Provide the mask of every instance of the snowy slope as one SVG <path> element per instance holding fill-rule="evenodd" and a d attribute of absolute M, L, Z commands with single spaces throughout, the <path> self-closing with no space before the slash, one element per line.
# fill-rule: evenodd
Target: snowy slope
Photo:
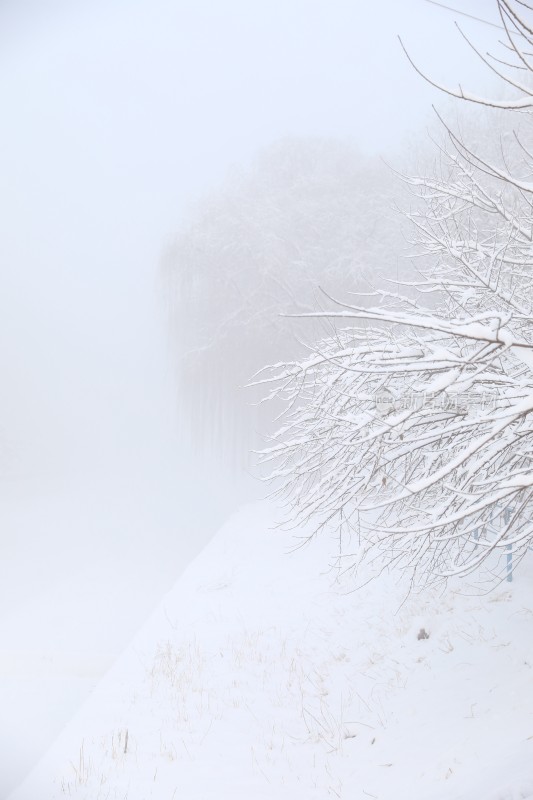
<path fill-rule="evenodd" d="M 325 537 L 296 552 L 287 553 L 293 543 L 288 533 L 273 529 L 274 513 L 265 503 L 244 508 L 227 523 L 187 571 L 41 763 L 9 800 L 155 800 L 254 799 L 307 800 L 331 797 L 389 800 L 512 800 L 533 797 L 533 592 L 527 564 L 512 583 L 487 596 L 465 595 L 450 587 L 444 594 L 406 595 L 396 576 L 385 575 L 353 593 L 328 566 L 338 543 Z M 422 626 L 430 638 L 418 639 Z"/>

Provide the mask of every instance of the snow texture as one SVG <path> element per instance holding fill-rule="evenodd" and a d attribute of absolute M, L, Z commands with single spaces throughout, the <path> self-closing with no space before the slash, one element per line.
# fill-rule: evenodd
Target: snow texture
<path fill-rule="evenodd" d="M 333 565 L 339 542 L 325 535 L 289 553 L 296 540 L 275 526 L 274 511 L 266 503 L 248 506 L 232 517 L 189 568 L 43 760 L 8 800 L 149 800 L 241 798 L 295 800 L 334 798 L 378 798 L 382 800 L 515 800 L 533 797 L 533 607 L 530 601 L 530 564 L 523 562 L 514 582 L 482 596 L 451 585 L 444 591 L 406 595 L 406 585 L 395 575 L 385 574 L 353 592 L 353 576 L 341 576 Z"/>

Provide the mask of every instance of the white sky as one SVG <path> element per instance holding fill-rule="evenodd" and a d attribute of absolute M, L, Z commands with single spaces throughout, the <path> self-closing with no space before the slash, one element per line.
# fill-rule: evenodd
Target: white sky
<path fill-rule="evenodd" d="M 0 28 L 4 42 L 0 55 L 0 176 L 0 260 L 4 277 L 0 304 L 0 335 L 11 344 L 0 356 L 7 392 L 0 400 L 0 417 L 8 438 L 24 439 L 34 459 L 40 454 L 48 466 L 60 456 L 73 467 L 72 441 L 81 435 L 79 421 L 91 429 L 90 442 L 79 443 L 86 450 L 109 446 L 118 434 L 117 409 L 126 417 L 117 446 L 123 447 L 133 415 L 149 415 L 154 398 L 146 396 L 147 373 L 154 382 L 154 344 L 152 288 L 159 252 L 179 223 L 188 202 L 217 183 L 232 164 L 244 163 L 262 146 L 284 135 L 318 135 L 350 137 L 367 153 L 388 151 L 426 123 L 435 94 L 411 69 L 395 38 L 400 31 L 416 59 L 436 78 L 457 78 L 471 74 L 475 63 L 453 29 L 454 15 L 421 0 L 373 3 L 341 0 L 302 0 L 258 2 L 179 2 L 136 0 L 85 3 L 10 1 L 0 6 Z M 480 1 L 460 4 L 472 11 L 487 4 Z"/>
<path fill-rule="evenodd" d="M 118 650 L 207 534 L 190 544 L 195 508 L 213 505 L 215 519 L 229 502 L 180 448 L 173 425 L 172 377 L 156 289 L 158 258 L 191 201 L 218 184 L 233 165 L 246 164 L 259 148 L 284 135 L 338 136 L 352 139 L 368 154 L 400 150 L 406 136 L 423 128 L 438 97 L 410 68 L 395 37 L 400 32 L 416 60 L 435 78 L 484 86 L 485 75 L 454 29 L 454 15 L 422 0 L 260 0 L 174 0 L 4 0 L 0 5 L 0 372 L 0 424 L 5 444 L 0 454 L 3 558 L 0 562 L 0 624 L 5 650 L 47 641 L 52 646 Z M 66 579 L 84 564 L 92 564 L 103 599 L 94 615 Z M 11 735 L 6 761 L 15 764 L 6 786 L 38 751 L 15 757 L 29 722 L 18 707 L 21 741 Z M 138 599 L 117 597 L 105 606 L 112 584 L 128 587 L 136 573 Z M 463 11 L 495 16 L 487 0 L 460 0 Z M 483 47 L 492 39 L 493 29 L 463 21 Z M 56 601 L 73 605 L 70 620 L 51 611 Z M 57 600 L 58 575 L 65 579 L 66 593 Z M 0 746 L 8 747 L 9 736 L 0 728 Z M 80 583 L 91 596 L 90 576 Z M 108 559 L 105 570 L 93 566 Z"/>

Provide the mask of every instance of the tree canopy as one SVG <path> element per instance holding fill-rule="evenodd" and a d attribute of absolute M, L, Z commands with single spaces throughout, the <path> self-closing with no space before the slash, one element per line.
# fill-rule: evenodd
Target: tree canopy
<path fill-rule="evenodd" d="M 392 249 L 401 247 L 400 223 L 392 210 L 395 180 L 382 163 L 364 158 L 350 145 L 334 140 L 305 138 L 281 140 L 260 154 L 249 169 L 234 173 L 219 190 L 199 203 L 167 252 L 163 270 L 169 286 L 172 341 L 178 356 L 178 375 L 184 418 L 191 421 L 197 437 L 200 429 L 233 447 L 237 437 L 240 453 L 247 453 L 255 430 L 268 428 L 268 413 L 255 408 L 253 393 L 238 391 L 248 383 L 251 375 L 272 359 L 300 357 L 306 351 L 295 332 L 291 314 L 310 312 L 316 308 L 321 284 L 340 294 L 355 288 L 370 289 Z M 325 331 L 324 322 L 316 320 L 315 332 Z"/>
<path fill-rule="evenodd" d="M 270 396 L 286 401 L 285 421 L 263 458 L 273 463 L 271 475 L 296 521 L 313 521 L 316 532 L 327 526 L 358 526 L 360 545 L 355 553 L 344 553 L 346 568 L 355 567 L 361 558 L 375 555 L 379 564 L 395 564 L 409 569 L 418 583 L 470 572 L 484 565 L 495 580 L 503 575 L 502 555 L 523 556 L 533 541 L 533 182 L 533 137 L 528 115 L 533 109 L 532 71 L 533 9 L 524 2 L 496 1 L 506 39 L 498 56 L 482 57 L 504 83 L 504 99 L 485 98 L 462 89 L 442 87 L 447 94 L 490 110 L 494 117 L 484 136 L 470 138 L 441 119 L 443 135 L 436 144 L 434 167 L 422 174 L 403 177 L 416 202 L 404 212 L 409 224 L 411 256 L 418 277 L 403 282 L 403 288 L 376 289 L 371 306 L 367 298 L 330 292 L 326 309 L 312 312 L 312 319 L 326 319 L 336 327 L 333 333 L 316 341 L 304 359 L 272 367 L 261 376 Z"/>

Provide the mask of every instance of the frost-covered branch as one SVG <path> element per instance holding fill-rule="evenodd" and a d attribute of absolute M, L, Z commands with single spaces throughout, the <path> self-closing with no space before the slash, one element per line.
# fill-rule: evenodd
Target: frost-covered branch
<path fill-rule="evenodd" d="M 299 315 L 325 318 L 336 324 L 332 335 L 314 344 L 307 359 L 266 369 L 255 380 L 286 405 L 285 423 L 263 455 L 278 493 L 285 498 L 296 522 L 313 522 L 316 530 L 365 518 L 358 557 L 378 552 L 388 563 L 410 567 L 420 581 L 470 572 L 512 546 L 515 557 L 521 557 L 533 541 L 533 188 L 533 129 L 525 123 L 518 134 L 513 128 L 514 112 L 533 109 L 533 81 L 510 79 L 498 68 L 497 73 L 521 96 L 492 102 L 465 91 L 442 90 L 464 99 L 498 109 L 491 135 L 473 144 L 445 124 L 433 173 L 403 177 L 413 196 L 413 206 L 404 213 L 410 223 L 409 258 L 419 273 L 419 280 L 410 281 L 396 291 L 375 290 L 371 308 L 367 298 L 338 300 L 327 294 L 327 309 Z M 523 43 L 533 44 L 533 16 L 530 24 L 525 5 L 499 0 L 498 7 L 507 35 L 507 56 L 528 73 L 533 71 Z"/>

